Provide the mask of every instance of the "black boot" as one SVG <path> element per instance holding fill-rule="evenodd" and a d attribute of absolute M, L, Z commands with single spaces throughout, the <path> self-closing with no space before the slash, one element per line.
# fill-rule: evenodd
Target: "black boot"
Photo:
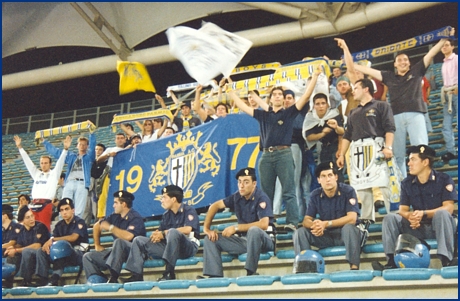
<path fill-rule="evenodd" d="M 120 278 L 120 281 L 124 283 L 134 282 L 139 281 L 144 281 L 143 276 L 142 274 L 133 273 L 131 274 L 133 275 L 128 278 L 123 278 L 125 279 Z"/>
<path fill-rule="evenodd" d="M 175 274 L 174 272 L 165 272 L 162 277 L 158 278 L 157 282 L 158 281 L 172 280 L 176 279 Z"/>

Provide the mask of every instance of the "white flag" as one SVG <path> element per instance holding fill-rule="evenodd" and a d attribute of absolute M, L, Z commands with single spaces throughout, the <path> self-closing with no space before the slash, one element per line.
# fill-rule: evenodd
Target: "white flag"
<path fill-rule="evenodd" d="M 180 60 L 189 75 L 201 84 L 205 84 L 220 74 L 228 77 L 239 62 L 252 45 L 252 42 L 226 31 L 211 23 L 206 23 L 199 31 L 188 27 L 181 26 L 169 28 L 166 32 L 168 38 L 170 51 L 176 58 Z"/>

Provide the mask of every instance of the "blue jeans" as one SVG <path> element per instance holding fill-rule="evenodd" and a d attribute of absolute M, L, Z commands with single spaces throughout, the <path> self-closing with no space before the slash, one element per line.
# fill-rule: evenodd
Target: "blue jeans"
<path fill-rule="evenodd" d="M 294 181 L 294 172 L 295 166 L 291 149 L 287 147 L 287 149 L 278 150 L 271 152 L 264 152 L 261 157 L 259 163 L 258 168 L 261 186 L 261 188 L 268 196 L 272 203 L 272 207 L 273 209 L 273 204 L 276 182 L 276 178 L 278 177 L 281 183 L 282 189 L 282 200 L 284 200 L 286 209 L 286 223 L 297 226 L 299 221 L 299 209 L 296 197 L 296 187 Z"/>
<path fill-rule="evenodd" d="M 457 130 L 458 128 L 458 95 L 452 95 L 452 113 L 448 113 L 448 103 L 447 100 L 443 107 L 443 127 L 442 132 L 446 146 L 447 151 L 455 155 L 457 154 L 455 147 L 455 138 L 453 132 L 453 119 L 455 115 L 457 119 Z"/>
<path fill-rule="evenodd" d="M 88 191 L 85 187 L 84 181 L 70 180 L 65 183 L 62 198 L 69 198 L 74 201 L 75 211 L 75 215 L 81 218 L 84 218 L 84 215 L 87 201 Z"/>
<path fill-rule="evenodd" d="M 428 145 L 428 136 L 426 128 L 426 123 L 425 118 L 423 113 L 415 112 L 404 112 L 406 113 L 401 113 L 394 116 L 395 123 L 396 129 L 394 136 L 393 151 L 395 157 L 399 168 L 400 168 L 403 178 L 407 178 L 406 164 L 405 160 L 406 154 L 406 137 L 409 133 L 410 143 L 411 145 L 415 145 L 424 144 Z"/>
<path fill-rule="evenodd" d="M 300 209 L 301 204 L 305 202 L 302 198 L 303 197 L 302 192 L 301 184 L 300 179 L 301 181 L 302 161 L 302 151 L 298 144 L 292 144 L 291 147 L 292 154 L 295 167 L 294 168 L 294 178 L 295 188 L 298 205 Z M 282 194 L 282 188 L 281 183 L 277 177 L 276 184 L 275 193 L 273 201 L 273 214 L 281 214 Z M 303 220 L 303 215 L 299 218 Z"/>

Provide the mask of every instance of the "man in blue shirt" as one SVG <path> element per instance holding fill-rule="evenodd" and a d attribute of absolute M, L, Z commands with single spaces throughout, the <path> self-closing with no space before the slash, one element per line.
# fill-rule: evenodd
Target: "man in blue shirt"
<path fill-rule="evenodd" d="M 23 226 L 18 236 L 16 244 L 7 248 L 4 254 L 11 258 L 15 258 L 17 270 L 20 269 L 16 275 L 17 276 L 23 277 L 23 280 L 19 286 L 26 286 L 31 287 L 36 286 L 31 283 L 32 277 L 35 270 L 36 250 L 42 247 L 42 246 L 50 237 L 47 226 L 35 220 L 34 213 L 26 205 L 18 211 L 18 220 L 23 220 Z"/>
<path fill-rule="evenodd" d="M 256 274 L 260 253 L 274 250 L 274 242 L 270 236 L 266 231 L 269 230 L 273 221 L 273 214 L 270 200 L 266 194 L 257 187 L 255 169 L 247 167 L 238 171 L 236 178 L 238 181 L 238 191 L 231 195 L 212 204 L 209 208 L 204 224 L 204 232 L 206 235 L 204 243 L 203 264 L 203 274 L 212 277 L 223 277 L 223 271 L 221 255 L 221 251 L 226 251 L 233 254 L 240 254 L 247 253 L 247 259 L 245 265 L 248 275 Z M 210 230 L 211 223 L 216 213 L 220 210 L 225 208 L 229 208 L 236 213 L 238 224 L 229 226 L 219 235 L 216 230 Z M 199 279 L 204 276 L 198 276 Z"/>
<path fill-rule="evenodd" d="M 6 257 L 5 252 L 8 247 L 15 247 L 20 232 L 22 227 L 22 225 L 14 221 L 13 210 L 14 212 L 12 205 L 2 204 L 2 257 Z M 12 288 L 13 286 L 14 275 L 3 280 L 2 282 L 2 288 Z M 6 262 L 14 264 L 14 259 L 10 259 Z"/>
<path fill-rule="evenodd" d="M 56 207 L 62 218 L 56 225 L 53 231 L 53 235 L 41 248 L 37 250 L 36 255 L 37 260 L 36 273 L 40 278 L 38 285 L 41 286 L 48 285 L 57 286 L 60 279 L 66 266 L 76 266 L 82 264 L 82 257 L 85 251 L 81 244 L 88 244 L 88 231 L 84 220 L 75 215 L 74 202 L 68 198 L 62 198 Z M 69 242 L 72 249 L 71 255 L 66 257 L 54 260 L 53 265 L 53 273 L 49 283 L 48 280 L 48 275 L 51 261 L 50 252 L 51 245 L 55 242 L 61 240 Z"/>
<path fill-rule="evenodd" d="M 75 206 L 75 214 L 85 220 L 87 214 L 91 214 L 90 210 L 85 210 L 87 202 L 91 179 L 91 171 L 92 165 L 95 159 L 95 155 L 96 137 L 94 133 L 90 133 L 89 138 L 83 137 L 79 137 L 77 147 L 78 153 L 68 151 L 65 161 L 68 167 L 66 174 L 65 184 L 62 197 L 74 200 Z M 55 147 L 48 141 L 46 139 L 43 143 L 48 153 L 57 159 L 61 156 L 62 150 Z"/>
<path fill-rule="evenodd" d="M 146 236 L 146 231 L 144 222 L 142 216 L 132 208 L 134 195 L 124 190 L 121 190 L 114 193 L 114 211 L 111 215 L 100 221 L 94 224 L 93 231 L 93 235 L 95 247 L 95 251 L 86 253 L 83 257 L 83 266 L 87 279 L 92 275 L 99 275 L 104 277 L 102 271 L 108 268 L 110 272 L 110 277 L 107 283 L 118 283 L 118 277 L 122 268 L 122 264 L 127 260 L 133 239 L 137 236 Z M 109 231 L 115 239 L 111 250 L 107 250 L 101 246 L 100 237 L 102 231 Z"/>
<path fill-rule="evenodd" d="M 333 162 L 329 161 L 320 163 L 314 172 L 322 188 L 315 189 L 311 194 L 311 198 L 303 222 L 303 226 L 296 231 L 293 237 L 294 250 L 296 255 L 305 250 L 311 250 L 311 244 L 319 248 L 324 248 L 334 246 L 345 246 L 346 250 L 346 260 L 349 262 L 351 270 L 358 270 L 360 262 L 361 242 L 361 231 L 356 226 L 359 213 L 359 207 L 355 190 L 349 185 L 342 183 L 338 183 L 338 172 L 337 167 Z M 319 218 L 315 219 L 318 214 Z"/>
<path fill-rule="evenodd" d="M 285 96 L 281 87 L 276 87 L 272 89 L 269 98 L 272 106 L 268 112 L 261 110 L 255 110 L 251 107 L 247 105 L 238 97 L 234 91 L 228 92 L 231 97 L 240 110 L 255 118 L 260 123 L 260 148 L 263 152 L 258 165 L 261 182 L 261 188 L 268 196 L 273 207 L 276 179 L 278 177 L 282 187 L 282 199 L 284 200 L 286 209 L 286 224 L 285 229 L 289 231 L 295 231 L 298 225 L 299 219 L 299 208 L 296 196 L 296 188 L 294 180 L 294 162 L 290 146 L 293 133 L 294 121 L 302 109 L 308 102 L 313 91 L 319 74 L 321 73 L 320 68 L 318 68 L 313 75 L 311 80 L 305 92 L 297 102 L 292 106 L 285 109 L 284 106 Z M 228 83 L 233 83 L 230 79 Z"/>
<path fill-rule="evenodd" d="M 184 259 L 195 255 L 200 245 L 199 238 L 200 232 L 199 219 L 196 210 L 192 207 L 182 203 L 183 197 L 183 190 L 179 187 L 175 185 L 168 185 L 162 189 L 163 194 L 161 202 L 162 207 L 167 210 L 163 215 L 161 223 L 158 230 L 154 231 L 149 238 L 145 237 L 136 237 L 133 242 L 129 256 L 127 260 L 125 269 L 132 272 L 132 276 L 123 282 L 143 281 L 143 266 L 145 259 L 149 256 L 161 258 L 166 261 L 166 269 L 162 276 L 158 281 L 175 279 L 175 267 L 177 259 Z"/>
<path fill-rule="evenodd" d="M 457 227 L 453 217 L 454 203 L 458 201 L 458 197 L 453 180 L 449 175 L 433 170 L 433 164 L 436 153 L 431 147 L 422 144 L 417 146 L 411 146 L 407 151 L 409 158 L 409 174 L 401 184 L 401 192 L 399 214 L 391 213 L 384 217 L 382 228 L 382 236 L 384 251 L 387 257 L 387 264 L 384 266 L 378 262 L 373 262 L 372 265 L 375 270 L 391 269 L 397 267 L 394 259 L 394 255 L 397 239 L 400 234 L 410 234 L 420 239 L 437 239 L 437 253 L 443 266 L 457 265 L 457 258 L 453 259 L 454 245 L 454 237 Z"/>

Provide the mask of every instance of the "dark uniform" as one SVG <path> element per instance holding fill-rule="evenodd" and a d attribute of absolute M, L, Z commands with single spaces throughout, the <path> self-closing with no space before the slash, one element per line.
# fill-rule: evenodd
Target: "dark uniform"
<path fill-rule="evenodd" d="M 237 233 L 230 237 L 225 237 L 218 233 L 218 240 L 212 242 L 207 236 L 204 241 L 203 266 L 203 275 L 223 277 L 223 269 L 222 264 L 221 251 L 225 251 L 232 254 L 240 254 L 247 253 L 247 257 L 245 265 L 245 269 L 251 272 L 257 271 L 260 252 L 274 251 L 274 243 L 270 236 L 265 231 L 258 227 L 254 226 L 244 233 Z M 269 217 L 269 223 L 272 224 L 273 220 L 273 216 L 271 202 L 267 195 L 260 189 L 256 187 L 251 197 L 247 200 L 237 192 L 226 198 L 223 201 L 226 207 L 235 212 L 236 217 L 239 224 L 247 224 L 256 222 L 265 217 Z"/>
<path fill-rule="evenodd" d="M 409 221 L 398 214 L 389 214 L 383 219 L 382 237 L 385 254 L 394 254 L 397 239 L 400 234 L 406 233 L 422 239 L 437 239 L 437 254 L 446 257 L 450 262 L 453 258 L 454 244 L 454 237 L 457 227 L 453 217 L 447 210 L 437 210 L 432 219 L 428 219 L 425 215 L 422 219 L 420 227 L 416 229 L 411 229 Z M 400 205 L 411 206 L 413 210 L 429 210 L 442 207 L 444 201 L 450 200 L 456 202 L 458 201 L 458 195 L 455 188 L 455 184 L 450 176 L 432 169 L 427 182 L 423 184 L 419 182 L 417 176 L 409 175 L 405 178 L 401 184 L 401 192 Z M 425 145 L 419 145 L 419 146 L 408 149 L 407 153 L 424 153 L 434 158 L 436 154 L 434 150 Z M 423 146 L 424 151 L 420 151 Z M 419 152 L 416 148 L 420 148 Z"/>
<path fill-rule="evenodd" d="M 60 276 L 55 281 L 61 277 L 65 266 L 76 266 L 82 264 L 83 248 L 79 247 L 81 243 L 88 243 L 88 233 L 86 224 L 84 220 L 75 215 L 68 225 L 65 220 L 59 221 L 55 226 L 53 233 L 53 237 L 61 237 L 74 234 L 78 234 L 78 240 L 69 243 L 74 247 L 73 252 L 71 256 L 53 261 L 53 274 Z M 40 248 L 36 253 L 37 260 L 36 273 L 39 276 L 47 279 L 49 271 L 51 260 L 50 256 Z M 73 201 L 67 198 L 61 199 L 57 207 L 59 212 L 62 205 L 69 204 L 72 209 L 74 208 Z"/>
<path fill-rule="evenodd" d="M 347 224 L 342 227 L 328 228 L 323 235 L 318 237 L 312 234 L 310 229 L 303 227 L 299 228 L 295 233 L 293 237 L 294 250 L 296 255 L 305 250 L 310 250 L 312 245 L 321 249 L 334 246 L 345 246 L 346 250 L 346 258 L 349 263 L 359 266 L 360 262 L 361 242 L 361 232 L 355 225 Z M 355 212 L 359 215 L 359 207 L 355 190 L 349 185 L 342 183 L 338 183 L 338 188 L 335 195 L 331 198 L 326 195 L 321 187 L 316 189 L 311 193 L 311 199 L 307 206 L 306 216 L 311 216 L 314 220 L 318 213 L 321 221 L 329 220 L 334 220 L 346 216 L 348 212 Z"/>
<path fill-rule="evenodd" d="M 171 210 L 166 211 L 163 215 L 161 223 L 158 230 L 163 231 L 168 230 L 165 238 L 159 242 L 154 243 L 147 237 L 136 237 L 133 242 L 129 256 L 127 260 L 125 269 L 139 275 L 143 275 L 143 265 L 145 260 L 150 256 L 157 258 L 161 258 L 165 260 L 167 273 L 174 273 L 174 271 L 177 259 L 184 259 L 195 255 L 200 245 L 199 237 L 200 233 L 199 219 L 196 210 L 192 207 L 182 203 L 176 214 Z M 190 226 L 192 229 L 189 236 L 184 235 L 175 228 Z M 163 193 L 175 191 L 179 188 L 182 194 L 182 189 L 174 185 L 170 185 L 163 188 Z"/>
<path fill-rule="evenodd" d="M 37 243 L 41 246 L 49 240 L 50 236 L 47 226 L 40 222 L 36 221 L 34 226 L 27 230 L 26 226 L 23 226 L 18 236 L 17 245 L 24 247 Z M 28 248 L 23 249 L 21 254 L 15 255 L 21 257 L 20 262 L 20 267 L 18 272 L 16 276 L 24 277 L 24 282 L 30 283 L 33 274 L 35 270 L 36 262 L 36 249 Z M 29 209 L 25 209 L 26 212 Z"/>
<path fill-rule="evenodd" d="M 83 259 L 83 267 L 87 278 L 95 274 L 101 275 L 102 274 L 101 270 L 105 270 L 108 268 L 118 274 L 121 272 L 123 262 L 125 262 L 128 257 L 132 242 L 117 238 L 113 236 L 115 239 L 111 250 L 105 250 L 98 252 L 97 251 L 84 254 Z M 137 236 L 146 236 L 146 231 L 143 217 L 138 212 L 131 208 L 124 218 L 119 214 L 112 213 L 111 215 L 104 219 L 109 223 L 123 230 L 126 230 L 134 235 L 133 239 Z M 126 191 L 117 191 L 113 196 L 127 198 L 134 200 L 134 196 Z M 122 193 L 121 197 L 118 193 Z"/>
<path fill-rule="evenodd" d="M 11 221 L 7 228 L 6 229 L 2 227 L 2 245 L 11 242 L 9 241 L 13 241 L 17 242 L 20 231 L 21 231 L 22 225 L 12 220 Z M 6 214 L 8 213 L 13 214 L 13 207 L 9 205 L 2 205 L 2 214 Z M 4 254 L 5 250 L 6 249 L 2 249 L 2 254 Z M 2 255 L 3 258 L 6 255 Z"/>

